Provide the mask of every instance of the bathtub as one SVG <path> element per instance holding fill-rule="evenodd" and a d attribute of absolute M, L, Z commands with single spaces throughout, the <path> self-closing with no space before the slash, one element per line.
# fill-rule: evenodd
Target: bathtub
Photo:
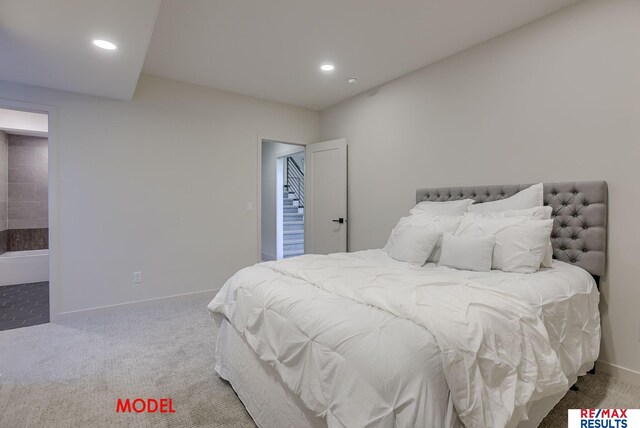
<path fill-rule="evenodd" d="M 49 252 L 46 248 L 45 250 L 37 250 L 10 252 L 0 254 L 0 286 L 27 283 L 41 282 L 49 280 Z"/>

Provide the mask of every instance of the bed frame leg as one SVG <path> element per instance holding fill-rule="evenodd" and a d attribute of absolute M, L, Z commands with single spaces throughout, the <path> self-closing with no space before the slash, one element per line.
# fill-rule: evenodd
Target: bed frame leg
<path fill-rule="evenodd" d="M 596 369 L 594 364 L 594 366 L 591 370 L 590 369 L 587 373 L 592 375 L 596 374 Z"/>
<path fill-rule="evenodd" d="M 576 384 L 575 384 L 571 386 L 570 390 L 575 391 L 579 391 L 579 389 Z"/>

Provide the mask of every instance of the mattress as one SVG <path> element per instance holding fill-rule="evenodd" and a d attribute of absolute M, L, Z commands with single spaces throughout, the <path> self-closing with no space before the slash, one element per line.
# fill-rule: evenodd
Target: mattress
<path fill-rule="evenodd" d="M 462 409 L 459 391 L 466 380 L 453 375 L 464 373 L 453 369 L 445 354 L 455 348 L 455 335 L 437 322 L 450 316 L 441 307 L 450 304 L 451 296 L 439 301 L 439 294 L 416 295 L 426 278 L 446 279 L 448 286 L 436 288 L 449 292 L 464 283 L 471 294 L 496 296 L 495 306 L 510 304 L 529 316 L 507 311 L 519 323 L 529 323 L 544 340 L 523 341 L 523 348 L 549 348 L 547 354 L 540 354 L 547 360 L 527 369 L 534 372 L 539 391 L 526 395 L 516 387 L 499 391 L 516 394 L 513 400 L 528 399 L 501 426 L 524 425 L 538 421 L 553 407 L 576 377 L 590 368 L 597 357 L 599 338 L 598 294 L 592 278 L 581 269 L 559 262 L 552 267 L 530 275 L 498 272 L 476 273 L 431 266 L 416 268 L 390 259 L 382 250 L 373 250 L 330 258 L 314 259 L 308 255 L 300 262 L 257 265 L 241 272 L 228 283 L 209 306 L 222 328 L 232 323 L 234 333 L 243 341 L 247 355 L 253 357 L 256 369 L 283 389 L 282 401 L 295 406 L 301 414 L 290 418 L 302 420 L 297 426 L 317 426 L 319 420 L 330 426 L 370 425 L 381 426 L 455 426 L 460 423 L 454 415 Z M 429 303 L 441 302 L 428 310 L 440 315 L 437 320 L 411 319 L 411 311 L 391 305 L 395 295 L 382 295 L 371 284 L 386 276 L 385 288 L 404 282 L 405 290 L 413 290 L 414 303 L 426 297 Z M 224 362 L 234 360 L 224 357 L 230 352 L 223 339 L 230 336 L 225 333 L 218 343 L 218 373 L 230 380 L 260 426 L 278 426 L 260 420 L 251 409 L 259 399 L 242 387 Z M 328 260 L 343 267 L 332 273 L 330 268 L 312 270 Z M 466 414 L 467 426 L 488 426 L 487 419 L 470 419 Z M 485 329 L 498 331 L 491 323 L 486 323 L 490 317 L 477 324 Z M 397 303 L 403 304 L 408 298 L 399 286 Z M 262 304 L 252 306 L 251 300 L 269 301 L 269 310 Z M 479 384 L 478 395 L 495 391 Z M 490 408 L 480 406 L 481 418 L 496 416 L 486 414 Z M 495 331 L 484 338 L 503 340 Z M 365 283 L 365 287 L 353 288 L 350 283 Z M 376 266 L 364 276 L 363 267 Z M 301 330 L 317 327 L 316 334 Z M 330 272 L 328 277 L 317 276 L 318 272 Z M 306 334 L 314 340 L 297 340 Z M 281 314 L 271 314 L 279 305 Z M 292 312 L 283 317 L 283 307 Z"/>
<path fill-rule="evenodd" d="M 290 392 L 281 381 L 277 372 L 258 358 L 240 335 L 227 320 L 223 319 L 219 328 L 216 345 L 216 361 L 215 370 L 219 376 L 229 382 L 258 427 L 263 428 L 326 428 L 327 424 L 325 420 L 316 416 L 306 408 L 297 396 Z M 516 428 L 536 428 L 566 393 L 563 391 L 532 403 L 528 414 L 529 418 L 519 423 Z M 463 427 L 455 411 L 453 403 L 449 396 L 443 425 L 437 428 L 458 428 Z M 584 373 L 593 367 L 593 363 L 585 363 L 578 372 Z M 569 375 L 571 384 L 575 383 L 577 377 L 577 373 Z"/>

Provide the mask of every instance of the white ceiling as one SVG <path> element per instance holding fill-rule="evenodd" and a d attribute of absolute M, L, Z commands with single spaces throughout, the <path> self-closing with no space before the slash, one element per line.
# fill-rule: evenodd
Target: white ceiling
<path fill-rule="evenodd" d="M 160 0 L 1 0 L 0 5 L 0 80 L 5 80 L 120 99 L 132 99 L 160 4 Z M 115 52 L 100 50 L 92 45 L 92 40 L 98 38 L 109 39 L 121 47 Z"/>
<path fill-rule="evenodd" d="M 163 0 L 135 0 L 0 0 L 0 79 L 120 99 L 132 99 L 141 69 L 145 73 L 311 108 L 321 109 L 575 3 L 581 0 L 218 0 Z M 121 47 L 115 52 L 101 51 L 90 44 L 93 38 L 109 38 Z M 324 60 L 336 64 L 336 71 L 330 74 L 319 72 L 319 66 Z M 353 75 L 360 79 L 356 85 L 348 85 L 345 80 Z"/>
<path fill-rule="evenodd" d="M 573 0 L 269 0 L 164 0 L 161 7 L 143 69 L 144 73 L 160 76 L 316 109 L 322 109 L 347 98 L 578 2 Z M 333 62 L 337 68 L 333 74 L 323 74 L 318 67 L 323 61 Z M 356 75 L 360 80 L 356 85 L 347 85 L 346 78 Z"/>

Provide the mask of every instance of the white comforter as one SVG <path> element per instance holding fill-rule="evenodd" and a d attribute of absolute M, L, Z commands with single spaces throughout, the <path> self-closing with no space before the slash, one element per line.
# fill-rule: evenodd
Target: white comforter
<path fill-rule="evenodd" d="M 291 391 L 299 397 L 304 405 L 326 420 L 330 427 L 411 427 L 416 426 L 441 427 L 452 420 L 448 397 L 449 392 L 459 418 L 466 427 L 497 427 L 514 426 L 525 418 L 528 403 L 569 388 L 566 376 L 576 374 L 581 366 L 597 359 L 600 334 L 597 291 L 591 275 L 576 267 L 556 261 L 554 267 L 534 274 L 518 274 L 498 272 L 478 273 L 428 266 L 420 269 L 391 259 L 381 249 L 362 252 L 324 256 L 310 255 L 278 262 L 263 263 L 241 270 L 228 281 L 208 307 L 214 316 L 224 315 L 242 336 L 260 359 L 271 364 Z"/>

